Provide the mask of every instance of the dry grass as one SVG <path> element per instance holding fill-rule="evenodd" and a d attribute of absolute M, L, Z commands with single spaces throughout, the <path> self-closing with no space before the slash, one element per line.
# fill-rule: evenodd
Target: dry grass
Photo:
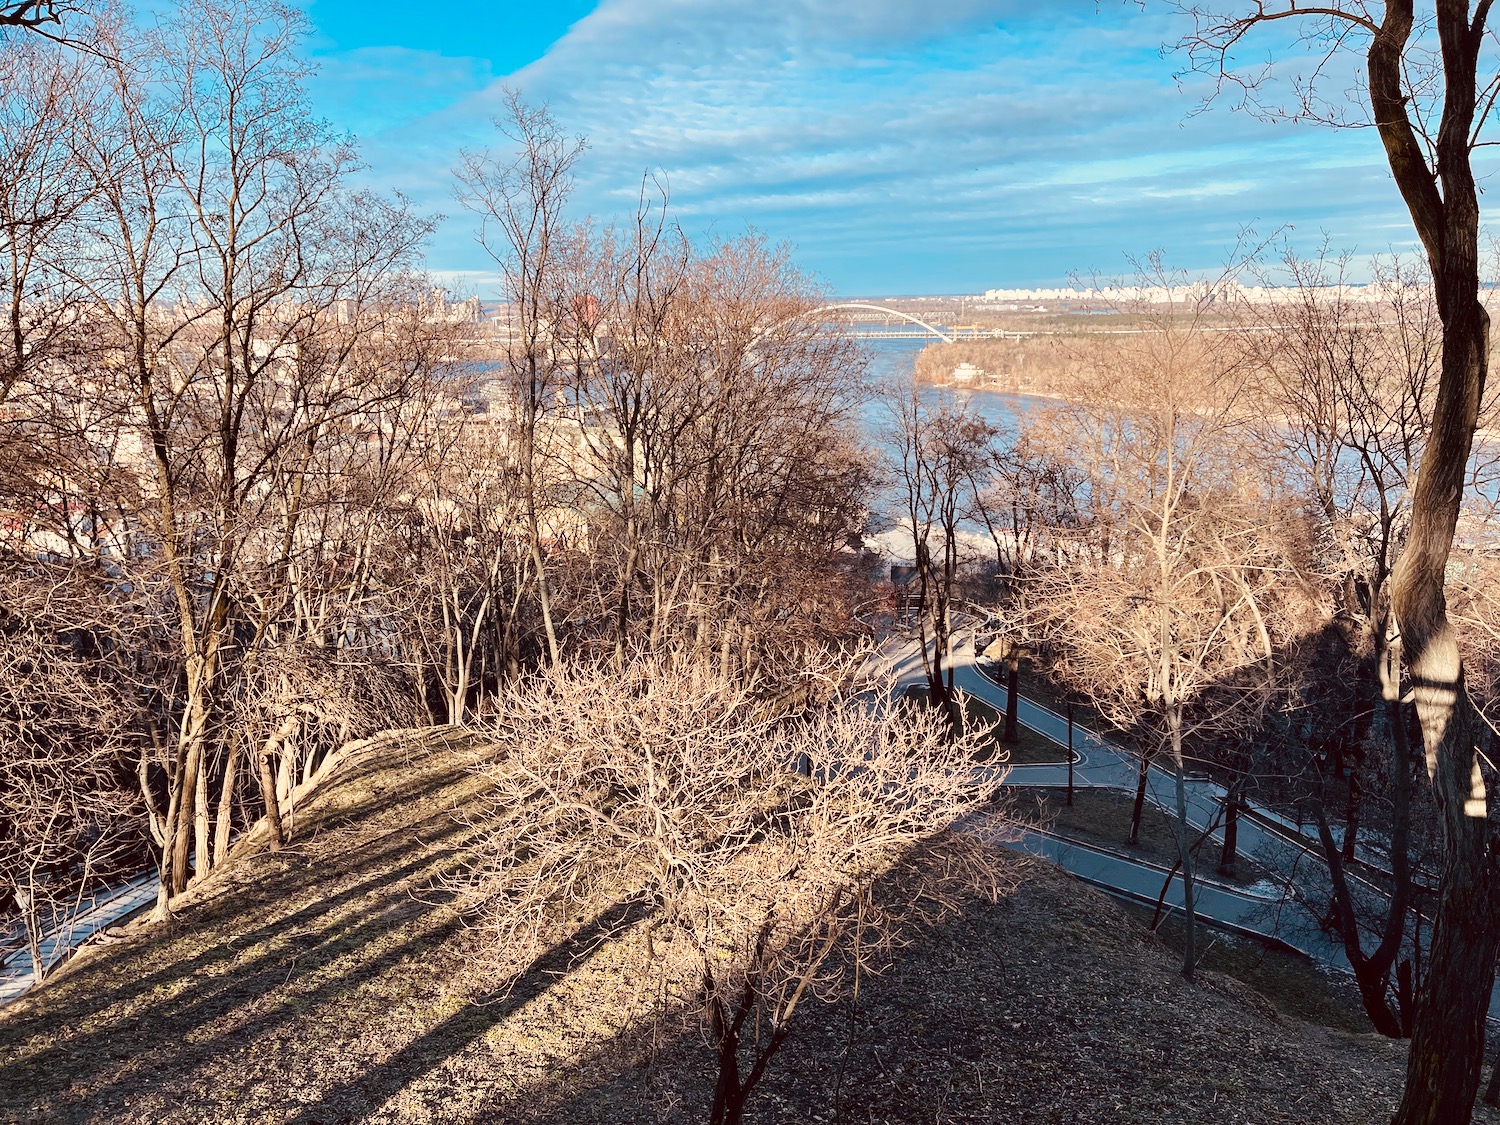
<path fill-rule="evenodd" d="M 437 878 L 465 864 L 470 833 L 457 813 L 473 805 L 478 782 L 467 769 L 485 748 L 459 740 L 358 758 L 300 813 L 303 836 L 288 853 L 248 855 L 185 908 L 172 929 L 139 927 L 0 1015 L 0 1119 L 21 1122 L 698 1122 L 707 1108 L 710 1055 L 701 1038 L 676 1022 L 644 1019 L 653 1001 L 624 969 L 621 941 L 591 942 L 603 925 L 629 920 L 625 906 L 543 957 L 507 992 L 477 969 L 464 921 L 441 899 Z M 888 972 L 862 981 L 857 1004 L 807 1006 L 751 1109 L 753 1122 L 1245 1123 L 1376 1122 L 1386 1119 L 1400 1086 L 1403 1046 L 1339 1029 L 1346 1017 L 1306 1012 L 1334 1026 L 1299 1022 L 1288 1009 L 1224 975 L 1197 989 L 1177 978 L 1172 952 L 1113 901 L 1038 864 L 1015 895 L 994 905 L 978 899 L 924 931 Z"/>
<path fill-rule="evenodd" d="M 999 754 L 1009 752 L 1004 760 L 1013 765 L 1040 763 L 1066 763 L 1066 751 L 1048 738 L 1017 723 L 1017 743 L 1004 743 L 1001 738 L 1004 727 L 1004 716 L 985 701 L 975 696 L 967 694 L 963 696 L 965 733 L 980 737 L 982 749 L 978 761 L 992 761 Z M 930 693 L 925 686 L 911 686 L 904 691 L 906 698 L 925 705 Z"/>

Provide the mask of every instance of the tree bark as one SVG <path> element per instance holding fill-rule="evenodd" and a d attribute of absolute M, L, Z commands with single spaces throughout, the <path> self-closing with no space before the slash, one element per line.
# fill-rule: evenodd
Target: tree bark
<path fill-rule="evenodd" d="M 1185 935 L 1182 975 L 1189 983 L 1195 980 L 1196 952 L 1196 918 L 1194 892 L 1194 875 L 1187 809 L 1185 765 L 1182 751 L 1181 716 L 1174 714 L 1170 719 L 1173 756 L 1177 840 L 1182 872 L 1184 897 Z"/>
<path fill-rule="evenodd" d="M 1232 789 L 1226 794 L 1224 835 L 1219 867 L 1220 873 L 1232 877 L 1237 859 L 1237 835 L 1240 800 L 1240 795 L 1237 789 Z"/>
<path fill-rule="evenodd" d="M 1487 372 L 1489 318 L 1479 299 L 1479 209 L 1470 148 L 1475 123 L 1478 67 L 1489 3 L 1483 0 L 1471 24 L 1467 0 L 1436 0 L 1435 15 L 1444 79 L 1442 112 L 1432 168 L 1412 126 L 1403 82 L 1405 54 L 1415 23 L 1411 0 L 1390 0 L 1368 51 L 1367 66 L 1372 111 L 1390 166 L 1428 256 L 1443 333 L 1441 372 L 1428 441 L 1413 494 L 1409 538 L 1392 574 L 1392 607 L 1398 622 L 1443 835 L 1443 866 L 1426 987 L 1418 1003 L 1405 1087 L 1394 1125 L 1459 1125 L 1470 1120 L 1484 1058 L 1484 1029 L 1500 935 L 1496 909 L 1497 858 L 1488 824 L 1488 809 L 1477 749 L 1480 720 L 1467 692 L 1456 638 L 1446 615 L 1444 580 L 1465 484 L 1465 475 Z"/>
<path fill-rule="evenodd" d="M 266 817 L 271 835 L 271 851 L 280 851 L 285 845 L 286 839 L 280 812 L 272 750 L 268 747 L 258 755 L 259 769 L 259 783 L 266 812 Z"/>

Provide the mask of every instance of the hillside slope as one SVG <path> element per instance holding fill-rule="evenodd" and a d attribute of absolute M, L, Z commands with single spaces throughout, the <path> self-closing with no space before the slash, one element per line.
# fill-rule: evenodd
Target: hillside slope
<path fill-rule="evenodd" d="M 240 1122 L 701 1121 L 708 1102 L 710 1054 L 697 1033 L 638 1019 L 648 1000 L 617 966 L 615 942 L 557 950 L 507 993 L 484 978 L 463 925 L 435 879 L 462 864 L 473 833 L 462 815 L 478 788 L 466 768 L 485 747 L 460 737 L 379 749 L 354 758 L 297 813 L 297 844 L 283 853 L 251 852 L 189 902 L 171 929 L 142 926 L 78 961 L 51 984 L 0 1014 L 0 1121 Z M 895 967 L 862 983 L 858 1001 L 808 1007 L 752 1106 L 751 1121 L 1122 1123 L 1126 1122 L 1382 1122 L 1399 1093 L 1403 1046 L 1342 1029 L 1359 1023 L 1334 988 L 1321 1026 L 1279 1012 L 1262 994 L 1215 972 L 1197 989 L 1179 980 L 1173 954 L 1114 901 L 1041 866 L 1028 869 L 1017 893 L 995 905 L 975 901 L 918 937 Z"/>

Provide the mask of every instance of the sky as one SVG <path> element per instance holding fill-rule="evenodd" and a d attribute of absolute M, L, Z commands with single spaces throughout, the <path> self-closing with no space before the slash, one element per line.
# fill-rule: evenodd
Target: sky
<path fill-rule="evenodd" d="M 490 296 L 492 268 L 453 192 L 451 170 L 462 150 L 507 146 L 493 124 L 507 86 L 548 107 L 563 129 L 589 139 L 572 206 L 577 216 L 623 217 L 632 211 L 645 174 L 668 184 L 674 216 L 694 239 L 735 236 L 750 228 L 793 247 L 797 262 L 837 294 L 877 296 L 1065 284 L 1073 275 L 1129 276 L 1131 260 L 1160 249 L 1172 266 L 1197 273 L 1222 264 L 1250 227 L 1256 240 L 1286 237 L 1305 253 L 1322 243 L 1361 256 L 1411 250 L 1415 240 L 1372 131 L 1259 120 L 1221 100 L 1201 112 L 1206 79 L 1182 72 L 1187 60 L 1164 50 L 1185 28 L 1164 6 L 1107 0 L 456 0 L 438 6 L 379 0 L 302 0 L 314 31 L 307 46 L 319 69 L 310 89 L 318 113 L 359 137 L 371 185 L 403 191 L 425 213 L 446 215 L 429 252 L 432 269 L 460 290 Z M 1247 44 L 1243 61 L 1255 65 L 1286 48 L 1269 42 Z"/>

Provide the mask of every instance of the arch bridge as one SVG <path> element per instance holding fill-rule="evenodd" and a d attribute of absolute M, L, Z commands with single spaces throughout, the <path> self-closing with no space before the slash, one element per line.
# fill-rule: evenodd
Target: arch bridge
<path fill-rule="evenodd" d="M 804 314 L 809 316 L 821 313 L 845 310 L 858 310 L 879 312 L 891 317 L 895 317 L 917 325 L 946 343 L 955 343 L 956 334 L 946 332 L 919 318 L 902 311 L 867 302 L 838 302 L 809 310 Z"/>

